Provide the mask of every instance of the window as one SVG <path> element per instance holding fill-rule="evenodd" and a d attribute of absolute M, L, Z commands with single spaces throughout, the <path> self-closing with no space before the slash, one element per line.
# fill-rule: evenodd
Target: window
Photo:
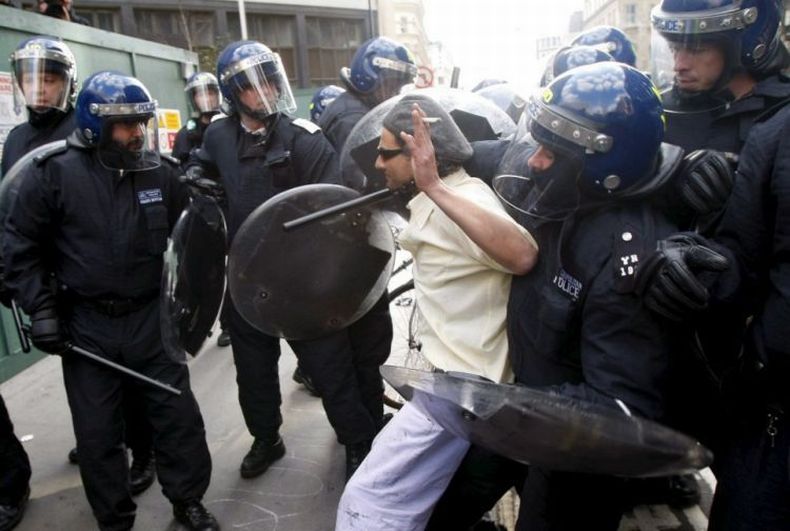
<path fill-rule="evenodd" d="M 79 15 L 89 20 L 93 27 L 113 32 L 119 32 L 120 26 L 119 16 L 118 11 L 101 9 L 86 9 L 80 8 L 75 12 Z"/>
<path fill-rule="evenodd" d="M 637 4 L 626 4 L 625 9 L 625 23 L 631 25 L 635 25 L 637 22 Z"/>
<path fill-rule="evenodd" d="M 294 17 L 286 16 L 255 14 L 247 13 L 247 21 L 248 39 L 261 42 L 280 55 L 287 74 L 290 81 L 295 81 L 297 76 L 296 57 L 296 23 Z M 241 34 L 239 16 L 237 12 L 229 12 L 227 17 L 229 30 L 232 40 L 240 40 Z"/>
<path fill-rule="evenodd" d="M 155 10 L 135 9 L 135 18 L 138 35 L 143 38 L 183 48 L 189 48 L 208 47 L 213 45 L 215 40 L 214 17 L 212 13 L 204 12 L 164 10 Z"/>
<path fill-rule="evenodd" d="M 354 53 L 362 43 L 364 34 L 364 20 L 324 18 L 307 17 L 307 27 L 310 82 L 315 86 L 337 83 L 340 69 L 345 66 L 349 66 Z"/>

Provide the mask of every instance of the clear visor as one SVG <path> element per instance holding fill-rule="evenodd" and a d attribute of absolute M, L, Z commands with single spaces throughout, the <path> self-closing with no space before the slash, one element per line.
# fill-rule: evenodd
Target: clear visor
<path fill-rule="evenodd" d="M 565 219 L 577 210 L 581 203 L 581 195 L 577 184 L 578 172 L 568 165 L 550 172 L 540 173 L 530 177 L 510 174 L 505 174 L 494 177 L 492 184 L 493 189 L 505 207 L 510 216 L 519 221 L 524 220 L 524 216 L 541 221 L 560 221 Z"/>
<path fill-rule="evenodd" d="M 157 168 L 161 165 L 159 150 L 158 120 L 153 116 L 122 117 L 107 118 L 103 125 L 97 150 L 100 163 L 106 168 L 112 170 L 137 171 L 145 171 Z"/>
<path fill-rule="evenodd" d="M 190 89 L 192 105 L 195 111 L 201 114 L 216 112 L 220 111 L 219 91 L 217 85 L 199 85 Z"/>
<path fill-rule="evenodd" d="M 51 109 L 58 109 L 64 112 L 68 107 L 71 89 L 75 74 L 74 68 L 53 59 L 42 57 L 29 57 L 12 60 L 13 66 L 12 70 L 15 100 L 16 105 L 25 106 L 35 111 L 42 112 Z"/>
<path fill-rule="evenodd" d="M 278 54 L 263 54 L 245 59 L 236 63 L 222 74 L 222 79 L 227 81 L 231 92 L 243 111 L 257 117 L 263 117 L 277 113 L 292 113 L 296 111 L 296 104 L 284 69 Z"/>

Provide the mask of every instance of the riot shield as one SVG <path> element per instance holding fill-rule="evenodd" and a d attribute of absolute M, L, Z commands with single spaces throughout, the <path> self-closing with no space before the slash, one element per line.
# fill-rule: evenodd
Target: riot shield
<path fill-rule="evenodd" d="M 2 178 L 0 185 L 0 234 L 4 229 L 4 224 L 23 181 L 28 169 L 36 159 L 64 148 L 66 144 L 66 140 L 59 140 L 41 146 L 27 153 L 14 164 Z"/>
<path fill-rule="evenodd" d="M 695 440 L 654 422 L 631 415 L 624 406 L 610 408 L 520 386 L 496 384 L 474 376 L 451 373 L 435 373 L 384 365 L 380 371 L 386 380 L 417 407 L 454 435 L 519 462 L 540 466 L 547 469 L 613 475 L 625 477 L 647 477 L 682 473 L 709 466 L 713 455 Z"/>
<path fill-rule="evenodd" d="M 225 290 L 225 277 L 227 234 L 224 216 L 214 199 L 199 195 L 194 197 L 175 225 L 165 253 L 160 300 L 161 330 L 165 349 L 172 358 L 182 362 L 188 353 L 195 357 L 208 336 L 218 316 Z"/>
<path fill-rule="evenodd" d="M 477 94 L 457 89 L 443 88 L 436 87 L 418 91 L 432 97 L 451 115 L 469 142 L 510 137 L 515 131 L 516 125 L 507 113 L 485 98 Z M 377 156 L 377 148 L 381 131 L 383 118 L 403 96 L 399 95 L 385 101 L 371 110 L 355 125 L 341 151 L 341 169 L 346 183 L 364 183 L 365 192 L 375 191 L 385 187 L 384 175 L 374 167 Z"/>
<path fill-rule="evenodd" d="M 228 276 L 230 294 L 236 309 L 252 326 L 267 334 L 288 339 L 312 339 L 346 327 L 365 314 L 383 294 L 392 269 L 394 254 L 394 241 L 392 233 L 381 212 L 362 209 L 327 218 L 289 230 L 283 229 L 283 223 L 360 196 L 358 192 L 342 186 L 326 184 L 314 184 L 295 188 L 277 195 L 258 207 L 245 221 L 234 238 L 229 255 Z"/>

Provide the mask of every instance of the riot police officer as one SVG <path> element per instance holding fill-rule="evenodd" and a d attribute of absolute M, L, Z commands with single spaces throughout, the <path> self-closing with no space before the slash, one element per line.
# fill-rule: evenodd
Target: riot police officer
<path fill-rule="evenodd" d="M 411 52 L 403 45 L 386 37 L 377 37 L 362 44 L 353 57 L 350 67 L 343 67 L 340 72 L 340 79 L 347 92 L 337 97 L 322 115 L 319 123 L 326 136 L 339 153 L 355 124 L 371 109 L 380 103 L 399 93 L 400 89 L 408 83 L 412 82 L 418 70 Z"/>
<path fill-rule="evenodd" d="M 31 339 L 39 350 L 62 355 L 64 379 L 78 445 L 80 471 L 86 494 L 101 529 L 128 529 L 133 526 L 136 506 L 131 497 L 123 435 L 122 407 L 125 386 L 133 385 L 144 402 L 153 431 L 157 471 L 165 496 L 172 502 L 175 519 L 191 530 L 219 529 L 215 519 L 200 503 L 210 480 L 211 465 L 202 418 L 190 386 L 187 366 L 164 353 L 159 322 L 159 288 L 168 234 L 188 199 L 175 165 L 159 156 L 156 144 L 156 103 L 139 80 L 114 72 L 98 72 L 86 80 L 76 102 L 78 128 L 68 139 L 65 148 L 36 163 L 22 183 L 7 220 L 3 254 L 6 261 L 6 281 L 20 305 L 31 317 Z M 122 375 L 68 351 L 72 343 L 179 389 L 180 396 L 146 384 L 125 381 Z"/>
<path fill-rule="evenodd" d="M 335 85 L 327 85 L 317 90 L 314 94 L 309 105 L 310 119 L 314 124 L 319 124 L 321 116 L 328 106 L 340 95 L 346 91 L 344 89 Z"/>
<path fill-rule="evenodd" d="M 195 153 L 187 172 L 197 168 L 222 181 L 228 202 L 228 233 L 231 240 L 247 217 L 261 204 L 281 191 L 309 183 L 340 183 L 337 155 L 318 127 L 310 121 L 291 118 L 288 114 L 296 109 L 286 73 L 278 55 L 257 41 L 240 41 L 229 44 L 218 57 L 217 72 L 222 96 L 232 115 L 215 121 L 207 128 L 201 148 Z M 377 369 L 384 359 L 371 359 L 355 364 L 348 335 L 345 330 L 314 340 L 290 342 L 302 368 L 314 383 L 322 398 L 324 407 L 340 443 L 346 446 L 347 468 L 350 474 L 365 456 L 383 415 L 381 380 Z M 247 427 L 255 439 L 240 468 L 241 477 L 257 477 L 286 452 L 279 434 L 281 398 L 277 367 L 280 350 L 279 338 L 262 333 L 245 321 L 231 300 L 229 322 L 241 408 Z"/>
<path fill-rule="evenodd" d="M 11 129 L 3 146 L 2 161 L 2 175 L 6 174 L 16 161 L 29 151 L 47 143 L 66 138 L 76 126 L 73 104 L 77 83 L 77 72 L 75 58 L 69 47 L 58 38 L 45 36 L 35 36 L 22 41 L 11 55 L 11 66 L 14 91 L 15 105 L 27 107 L 29 120 Z"/>
<path fill-rule="evenodd" d="M 190 77 L 184 90 L 188 95 L 189 101 L 195 116 L 189 119 L 185 125 L 177 133 L 173 148 L 172 155 L 183 164 L 187 162 L 191 150 L 200 146 L 202 142 L 204 132 L 214 116 L 220 112 L 219 87 L 217 79 L 213 74 L 206 72 L 197 72 Z"/>
<path fill-rule="evenodd" d="M 582 32 L 571 41 L 570 47 L 581 46 L 590 46 L 606 53 L 613 57 L 615 61 L 636 67 L 636 53 L 633 44 L 623 31 L 615 27 L 603 25 L 595 27 Z"/>

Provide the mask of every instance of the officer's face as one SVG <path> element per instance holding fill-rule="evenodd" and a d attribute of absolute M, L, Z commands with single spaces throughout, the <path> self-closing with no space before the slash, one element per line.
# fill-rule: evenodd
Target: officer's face
<path fill-rule="evenodd" d="M 47 72 L 41 73 L 32 73 L 24 75 L 22 81 L 22 90 L 28 105 L 37 111 L 46 110 L 47 108 L 59 106 L 66 88 L 66 82 L 64 78 L 58 74 Z"/>
<path fill-rule="evenodd" d="M 245 106 L 253 111 L 270 111 L 269 107 L 271 103 L 276 101 L 278 97 L 277 89 L 270 83 L 263 82 L 257 86 L 249 86 L 238 91 L 238 95 L 239 101 Z"/>
<path fill-rule="evenodd" d="M 121 121 L 113 124 L 112 133 L 112 141 L 121 148 L 127 151 L 141 151 L 145 143 L 145 122 L 138 120 L 133 121 Z"/>
<path fill-rule="evenodd" d="M 531 171 L 535 173 L 546 171 L 551 168 L 555 161 L 555 153 L 541 144 L 539 144 L 538 148 L 528 160 L 527 163 Z"/>
<path fill-rule="evenodd" d="M 709 43 L 699 43 L 692 46 L 671 45 L 671 49 L 673 53 L 674 61 L 675 83 L 679 89 L 690 92 L 701 92 L 713 88 L 724 71 L 725 61 L 725 54 L 721 48 Z"/>
<path fill-rule="evenodd" d="M 413 171 L 410 159 L 402 147 L 398 142 L 396 136 L 386 128 L 382 128 L 381 136 L 378 148 L 378 155 L 375 164 L 376 169 L 384 173 L 387 187 L 391 190 L 397 189 L 413 180 Z"/>

